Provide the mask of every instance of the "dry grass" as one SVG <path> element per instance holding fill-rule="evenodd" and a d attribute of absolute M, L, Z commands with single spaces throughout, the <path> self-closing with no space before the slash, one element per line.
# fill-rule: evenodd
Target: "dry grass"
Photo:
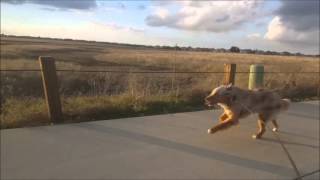
<path fill-rule="evenodd" d="M 302 71 L 317 71 L 319 68 L 318 58 L 310 57 L 282 56 L 257 55 L 249 54 L 222 53 L 200 52 L 161 50 L 136 48 L 123 46 L 107 45 L 108 44 L 83 43 L 72 41 L 43 40 L 35 39 L 1 37 L 1 46 L 2 50 L 1 57 L 2 62 L 1 65 L 2 68 L 28 68 L 26 67 L 38 68 L 37 58 L 41 55 L 48 55 L 56 58 L 58 68 L 69 69 L 69 68 L 82 69 L 122 69 L 141 70 L 145 69 L 150 70 L 172 70 L 174 63 L 177 70 L 210 71 L 222 71 L 222 65 L 225 63 L 237 63 L 239 71 L 248 70 L 248 64 L 261 63 L 265 65 L 266 71 L 293 71 L 297 70 Z"/>
<path fill-rule="evenodd" d="M 172 94 L 144 96 L 136 97 L 129 94 L 120 94 L 122 95 L 104 96 L 86 96 L 66 97 L 62 97 L 62 102 L 64 118 L 64 123 L 88 121 L 101 120 L 139 116 L 176 112 L 189 111 L 201 109 L 200 104 L 196 101 L 188 96 L 176 96 Z M 12 98 L 8 98 L 3 105 L 2 112 L 0 115 L 1 119 L 0 128 L 12 128 L 30 126 L 51 124 L 47 116 L 47 111 L 43 98 L 18 98 L 20 99 Z M 203 98 L 198 96 L 198 100 Z"/>
<path fill-rule="evenodd" d="M 270 74 L 265 74 L 265 87 L 273 89 L 280 89 L 283 96 L 298 100 L 317 96 L 319 85 L 319 74 L 302 74 L 298 72 L 315 72 L 319 70 L 319 58 L 287 56 L 277 56 L 242 54 L 161 50 L 137 48 L 120 45 L 110 45 L 110 44 L 24 38 L 1 37 L 1 69 L 38 69 L 39 65 L 37 59 L 39 55 L 52 56 L 56 59 L 57 69 L 90 70 L 128 70 L 135 71 L 139 70 L 156 71 L 172 71 L 175 67 L 177 71 L 223 71 L 223 63 L 237 63 L 237 72 L 248 71 L 250 64 L 263 63 L 266 71 L 294 72 L 296 73 Z M 202 107 L 202 98 L 214 87 L 222 83 L 223 74 L 143 74 L 99 73 L 75 73 L 59 72 L 60 93 L 63 97 L 63 105 L 66 122 L 106 119 L 181 111 L 188 111 Z M 1 127 L 5 128 L 48 123 L 43 96 L 40 72 L 1 72 Z M 248 74 L 236 74 L 236 85 L 246 89 L 248 82 Z"/>

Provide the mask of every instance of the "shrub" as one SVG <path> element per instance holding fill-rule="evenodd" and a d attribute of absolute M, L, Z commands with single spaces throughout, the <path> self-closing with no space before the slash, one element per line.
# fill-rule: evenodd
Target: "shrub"
<path fill-rule="evenodd" d="M 233 46 L 230 48 L 230 52 L 236 53 L 240 53 L 240 48 L 236 47 L 237 46 Z"/>

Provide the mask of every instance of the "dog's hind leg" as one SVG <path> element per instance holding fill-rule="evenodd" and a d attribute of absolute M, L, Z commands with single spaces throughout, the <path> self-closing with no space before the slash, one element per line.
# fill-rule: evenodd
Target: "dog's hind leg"
<path fill-rule="evenodd" d="M 265 122 L 264 121 L 259 119 L 258 122 L 258 127 L 259 129 L 257 133 L 252 135 L 252 138 L 257 139 L 262 138 L 260 137 L 264 134 L 265 130 Z"/>
<path fill-rule="evenodd" d="M 263 115 L 259 114 L 258 127 L 259 128 L 257 133 L 252 135 L 252 138 L 257 139 L 261 138 L 265 131 L 265 127 L 266 119 Z"/>
<path fill-rule="evenodd" d="M 276 119 L 272 119 L 274 120 L 271 120 L 272 123 L 274 127 L 273 127 L 272 131 L 276 132 L 277 130 L 278 132 L 278 127 L 279 127 L 276 121 Z"/>

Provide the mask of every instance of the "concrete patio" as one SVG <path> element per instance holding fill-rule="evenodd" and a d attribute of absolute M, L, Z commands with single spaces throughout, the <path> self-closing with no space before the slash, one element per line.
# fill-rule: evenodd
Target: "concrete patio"
<path fill-rule="evenodd" d="M 99 121 L 84 123 L 49 126 L 1 130 L 1 179 L 296 179 L 297 175 L 284 150 L 273 132 L 268 129 L 262 140 L 254 140 L 250 137 L 257 129 L 256 116 L 241 120 L 239 125 L 228 130 L 211 135 L 207 135 L 207 129 L 217 122 L 219 111 L 205 111 L 193 112 Z M 310 175 L 303 177 L 303 179 L 319 179 L 319 101 L 293 103 L 289 111 L 280 116 L 278 122 L 280 127 L 278 135 L 288 151 L 298 169 L 298 173 L 303 176 L 311 172 L 318 171 Z"/>

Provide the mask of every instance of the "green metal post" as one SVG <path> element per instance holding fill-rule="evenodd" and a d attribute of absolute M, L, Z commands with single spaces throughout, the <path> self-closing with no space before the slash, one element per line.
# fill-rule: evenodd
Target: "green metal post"
<path fill-rule="evenodd" d="M 259 88 L 263 88 L 264 72 L 264 66 L 262 65 L 256 64 L 258 65 L 251 65 L 250 68 L 249 80 L 249 84 L 248 88 L 252 90 L 253 89 Z"/>

